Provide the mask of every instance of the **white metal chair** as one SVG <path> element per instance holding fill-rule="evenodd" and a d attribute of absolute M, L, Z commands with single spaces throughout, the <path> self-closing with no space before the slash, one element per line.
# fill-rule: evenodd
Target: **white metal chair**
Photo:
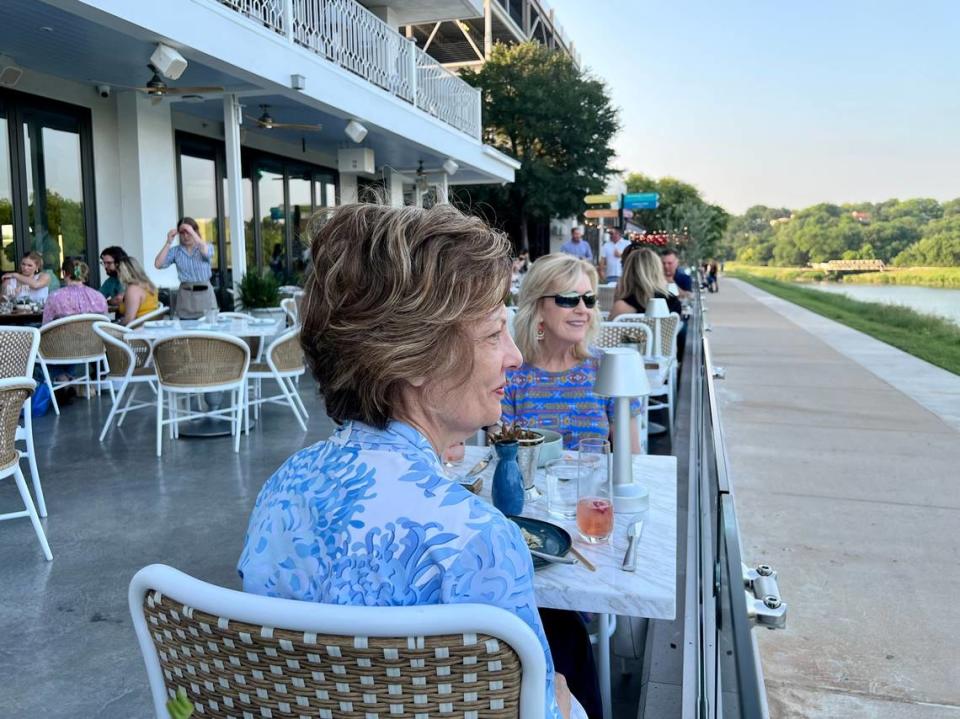
<path fill-rule="evenodd" d="M 296 326 L 299 322 L 299 309 L 297 300 L 294 296 L 281 300 L 280 305 L 284 310 L 287 316 L 288 326 Z"/>
<path fill-rule="evenodd" d="M 177 423 L 203 417 L 213 417 L 230 420 L 234 443 L 234 451 L 239 452 L 241 422 L 246 399 L 246 376 L 250 359 L 250 348 L 245 342 L 229 335 L 205 332 L 188 332 L 158 340 L 154 346 L 154 362 L 158 383 L 156 410 L 157 421 L 156 453 L 159 458 L 162 453 L 162 431 L 164 425 L 170 425 L 171 439 L 178 436 Z M 229 406 L 205 412 L 179 407 L 177 398 L 208 392 L 227 392 L 232 400 Z M 170 418 L 164 420 L 164 393 L 168 394 Z"/>
<path fill-rule="evenodd" d="M 108 316 L 97 314 L 78 314 L 55 320 L 40 328 L 40 343 L 38 357 L 45 380 L 51 392 L 51 401 L 56 414 L 60 414 L 55 391 L 72 385 L 96 386 L 98 394 L 100 389 L 100 374 L 106 361 L 106 355 L 102 340 L 93 331 L 92 326 L 95 322 L 109 320 Z M 66 381 L 55 383 L 51 379 L 47 363 L 60 364 L 81 364 L 84 369 L 84 376 Z M 89 368 L 90 363 L 96 363 L 96 375 L 91 378 Z"/>
<path fill-rule="evenodd" d="M 146 667 L 157 719 L 168 719 L 167 702 L 181 693 L 199 716 L 422 717 L 431 716 L 538 719 L 545 717 L 545 654 L 534 632 L 515 614 L 488 604 L 464 604 L 376 607 L 335 605 L 260 596 L 211 585 L 164 565 L 154 564 L 140 570 L 129 583 L 128 602 L 135 630 Z"/>
<path fill-rule="evenodd" d="M 170 308 L 161 304 L 158 308 L 132 320 L 127 327 L 132 330 L 142 327 L 147 321 L 158 319 L 169 312 Z"/>
<path fill-rule="evenodd" d="M 34 504 L 20 468 L 20 454 L 15 446 L 20 413 L 35 389 L 36 381 L 25 377 L 0 378 L 0 480 L 13 476 L 25 508 L 24 510 L 0 514 L 0 521 L 28 517 L 40 542 L 45 558 L 51 561 L 52 555 Z"/>
<path fill-rule="evenodd" d="M 23 377 L 32 378 L 40 341 L 40 333 L 38 329 L 30 327 L 13 327 L 5 326 L 0 329 L 0 378 Z M 39 517 L 47 517 L 47 511 L 40 481 L 33 438 L 32 423 L 32 397 L 27 397 L 22 415 L 24 424 L 18 424 L 16 431 L 16 441 L 23 441 L 27 450 L 20 453 L 26 456 L 31 476 Z"/>
<path fill-rule="evenodd" d="M 152 347 L 146 340 L 126 338 L 131 329 L 107 322 L 98 322 L 93 324 L 93 329 L 104 342 L 108 363 L 108 371 L 101 379 L 107 382 L 113 397 L 113 403 L 98 440 L 103 441 L 112 422 L 117 417 L 117 426 L 121 426 L 127 413 L 134 410 L 154 407 L 154 401 L 133 403 L 137 388 L 143 384 L 148 384 L 154 392 L 157 379 L 154 368 L 146 366 L 152 356 Z M 119 388 L 114 394 L 113 383 L 119 383 Z"/>
<path fill-rule="evenodd" d="M 302 376 L 305 372 L 303 352 L 299 340 L 300 326 L 295 326 L 276 338 L 266 350 L 266 361 L 251 364 L 248 371 L 248 379 L 254 382 L 253 400 L 249 398 L 245 410 L 247 432 L 249 432 L 249 409 L 251 405 L 255 407 L 255 416 L 259 417 L 259 405 L 270 402 L 289 405 L 302 429 L 307 432 L 305 421 L 309 416 L 296 388 L 293 383 L 294 378 Z M 278 385 L 282 394 L 266 397 L 262 397 L 262 383 L 263 379 L 274 379 Z"/>

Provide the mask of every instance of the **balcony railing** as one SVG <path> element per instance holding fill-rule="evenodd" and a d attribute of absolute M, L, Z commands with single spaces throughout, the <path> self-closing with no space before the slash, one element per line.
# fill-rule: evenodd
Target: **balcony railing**
<path fill-rule="evenodd" d="M 480 91 L 466 83 L 354 0 L 218 0 L 224 5 L 372 83 L 478 140 L 481 133 L 481 108 Z"/>

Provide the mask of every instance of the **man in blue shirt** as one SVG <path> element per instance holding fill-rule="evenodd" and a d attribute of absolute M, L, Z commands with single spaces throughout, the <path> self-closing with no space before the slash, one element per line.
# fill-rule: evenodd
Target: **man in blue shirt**
<path fill-rule="evenodd" d="M 661 255 L 665 277 L 668 284 L 674 283 L 679 287 L 681 297 L 688 296 L 693 290 L 692 278 L 679 268 L 679 259 L 676 250 L 668 247 Z"/>
<path fill-rule="evenodd" d="M 582 237 L 583 233 L 579 227 L 575 227 L 571 233 L 571 239 L 560 247 L 561 252 L 592 262 L 593 256 L 590 246 Z"/>

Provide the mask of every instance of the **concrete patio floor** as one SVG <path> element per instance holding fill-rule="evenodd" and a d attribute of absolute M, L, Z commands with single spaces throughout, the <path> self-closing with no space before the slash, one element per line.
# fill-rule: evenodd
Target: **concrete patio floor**
<path fill-rule="evenodd" d="M 300 430 L 287 408 L 269 405 L 249 437 L 242 436 L 239 455 L 233 452 L 231 438 L 169 440 L 165 435 L 161 460 L 155 457 L 154 417 L 149 409 L 130 414 L 122 429 L 113 429 L 102 445 L 96 438 L 110 405 L 109 398 L 77 399 L 57 417 L 51 412 L 33 423 L 40 470 L 49 516 L 43 523 L 55 560 L 46 563 L 28 519 L 0 522 L 0 717 L 26 717 L 124 719 L 151 716 L 149 687 L 127 607 L 127 588 L 131 577 L 143 566 L 156 562 L 171 565 L 197 578 L 226 587 L 240 588 L 236 568 L 251 508 L 263 483 L 290 454 L 329 435 L 335 426 L 327 417 L 311 379 L 304 377 L 299 391 L 311 415 L 306 434 Z M 634 662 L 632 676 L 617 683 L 616 719 L 635 719 L 641 671 Z M 12 480 L 0 482 L 0 513 L 22 508 Z"/>

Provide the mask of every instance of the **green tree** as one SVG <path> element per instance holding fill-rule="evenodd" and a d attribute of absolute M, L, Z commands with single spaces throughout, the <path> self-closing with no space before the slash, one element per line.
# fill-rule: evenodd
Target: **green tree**
<path fill-rule="evenodd" d="M 535 41 L 514 45 L 496 44 L 488 61 L 478 70 L 464 70 L 460 77 L 483 91 L 484 141 L 516 158 L 522 163 L 513 183 L 502 186 L 482 186 L 471 191 L 470 205 L 489 205 L 495 213 L 494 221 L 501 225 L 511 218 L 519 227 L 521 247 L 528 247 L 528 221 L 545 222 L 554 217 L 576 215 L 582 210 L 584 195 L 602 192 L 614 171 L 608 166 L 614 154 L 610 144 L 620 125 L 605 84 L 579 68 L 566 54 L 547 48 Z"/>
<path fill-rule="evenodd" d="M 919 241 L 896 256 L 894 263 L 901 266 L 960 266 L 960 214 L 951 214 L 928 224 L 924 229 L 923 236 Z"/>

